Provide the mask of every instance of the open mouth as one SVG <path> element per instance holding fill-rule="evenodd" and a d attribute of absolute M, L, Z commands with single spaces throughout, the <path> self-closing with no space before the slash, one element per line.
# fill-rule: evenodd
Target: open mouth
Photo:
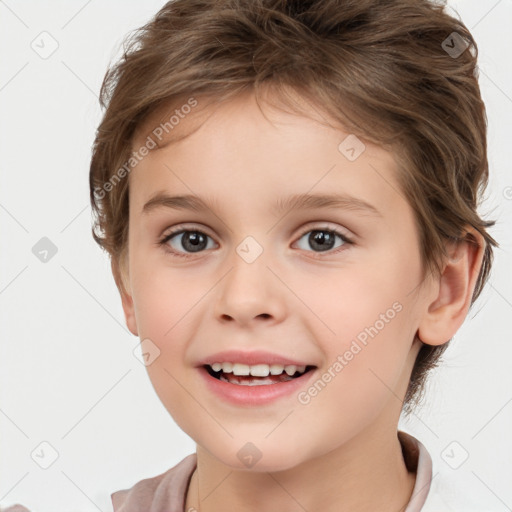
<path fill-rule="evenodd" d="M 245 386 L 256 386 L 276 384 L 300 378 L 317 367 L 311 365 L 300 367 L 290 366 L 284 367 L 277 365 L 273 368 L 266 365 L 256 365 L 249 367 L 245 365 L 220 364 L 218 363 L 213 365 L 207 364 L 203 366 L 210 376 L 227 383 Z"/>

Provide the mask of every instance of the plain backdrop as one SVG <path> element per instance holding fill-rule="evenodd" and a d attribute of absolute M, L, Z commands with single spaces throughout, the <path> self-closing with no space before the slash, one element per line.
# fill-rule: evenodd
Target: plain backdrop
<path fill-rule="evenodd" d="M 196 449 L 193 441 L 175 425 L 152 389 L 146 371 L 133 352 L 139 340 L 128 332 L 106 255 L 92 242 L 88 171 L 92 140 L 101 115 L 97 95 L 109 62 L 118 55 L 123 36 L 144 23 L 165 3 L 161 1 L 36 1 L 0 0 L 0 162 L 1 176 L 0 199 L 1 244 L 0 303 L 1 348 L 0 353 L 0 506 L 19 502 L 39 512 L 111 510 L 110 493 L 167 470 Z M 500 242 L 491 279 L 446 353 L 443 365 L 431 378 L 425 406 L 399 427 L 418 437 L 430 451 L 436 469 L 455 472 L 462 483 L 485 497 L 491 511 L 512 510 L 512 388 L 510 319 L 512 315 L 512 182 L 510 130 L 512 123 L 512 0 L 462 0 L 449 2 L 474 35 L 479 46 L 480 87 L 487 107 L 489 156 L 491 181 L 481 213 L 498 221 L 491 233 Z M 446 454 L 460 462 L 465 459 L 457 469 Z M 47 261 L 40 261 L 45 249 Z"/>

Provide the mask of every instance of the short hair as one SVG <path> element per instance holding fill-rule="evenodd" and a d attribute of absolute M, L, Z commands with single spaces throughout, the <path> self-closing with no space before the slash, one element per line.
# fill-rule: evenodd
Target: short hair
<path fill-rule="evenodd" d="M 100 92 L 100 103 L 105 112 L 95 138 L 90 168 L 90 198 L 94 217 L 93 238 L 118 263 L 127 248 L 129 208 L 127 174 L 134 165 L 132 142 L 135 133 L 146 119 L 164 105 L 180 105 L 184 98 L 202 95 L 220 103 L 245 92 L 254 92 L 257 98 L 266 90 L 298 113 L 300 103 L 292 99 L 291 91 L 306 99 L 353 134 L 394 152 L 401 191 L 412 207 L 419 235 L 423 275 L 439 275 L 448 240 L 476 241 L 464 229 L 472 225 L 485 239 L 483 261 L 470 304 L 475 302 L 489 276 L 496 242 L 487 231 L 495 222 L 483 220 L 477 212 L 488 180 L 486 129 L 488 123 L 478 83 L 477 45 L 464 23 L 446 12 L 445 3 L 423 0 L 176 0 L 166 3 L 152 19 L 125 39 L 122 56 L 106 73 Z M 423 343 L 414 364 L 402 409 L 408 414 L 422 398 L 428 373 L 437 365 L 449 341 L 437 347 Z"/>

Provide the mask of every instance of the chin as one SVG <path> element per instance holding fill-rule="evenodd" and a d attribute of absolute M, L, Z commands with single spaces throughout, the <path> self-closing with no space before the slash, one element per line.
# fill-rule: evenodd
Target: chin
<path fill-rule="evenodd" d="M 242 442 L 231 442 L 220 451 L 218 445 L 211 449 L 206 450 L 221 463 L 234 470 L 241 471 L 247 471 L 256 473 L 285 471 L 301 465 L 307 462 L 308 458 L 306 453 L 299 452 L 296 445 L 288 447 L 272 443 L 267 440 L 266 446 L 261 446 L 262 443 Z"/>

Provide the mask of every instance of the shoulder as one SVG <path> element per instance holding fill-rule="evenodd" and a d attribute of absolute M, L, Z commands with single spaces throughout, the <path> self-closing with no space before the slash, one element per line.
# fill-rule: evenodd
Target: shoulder
<path fill-rule="evenodd" d="M 167 512 L 171 510 L 184 510 L 186 493 L 191 476 L 196 467 L 196 454 L 194 453 L 184 458 L 177 464 L 166 472 L 156 476 L 139 481 L 129 489 L 120 490 L 111 494 L 111 498 L 114 512 L 139 512 L 143 510 L 154 512 Z M 0 512 L 31 512 L 22 505 L 17 504 L 6 508 L 0 508 Z"/>
<path fill-rule="evenodd" d="M 136 512 L 140 510 L 151 510 L 151 512 L 163 512 L 170 509 L 182 510 L 185 504 L 186 491 L 191 477 L 196 465 L 196 453 L 188 455 L 177 464 L 166 472 L 151 478 L 143 479 L 130 488 L 114 492 L 111 496 L 114 512 Z"/>
<path fill-rule="evenodd" d="M 476 486 L 473 472 L 468 469 L 460 468 L 456 470 L 449 466 L 439 457 L 432 459 L 428 450 L 419 440 L 409 434 L 399 431 L 399 438 L 402 444 L 406 463 L 410 470 L 416 471 L 416 483 L 409 503 L 405 512 L 494 512 L 499 510 L 491 505 L 492 501 L 490 493 L 482 486 Z"/>

